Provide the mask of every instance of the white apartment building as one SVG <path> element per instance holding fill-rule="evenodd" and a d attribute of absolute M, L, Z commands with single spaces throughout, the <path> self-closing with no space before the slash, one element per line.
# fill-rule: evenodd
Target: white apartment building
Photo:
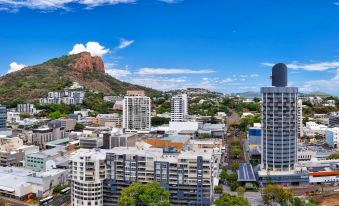
<path fill-rule="evenodd" d="M 220 152 L 216 152 L 215 149 L 205 148 L 198 148 L 188 151 L 183 151 L 178 154 L 164 154 L 162 148 L 151 148 L 146 144 L 142 144 L 135 147 L 116 147 L 110 150 L 96 150 L 80 149 L 70 158 L 70 162 L 72 189 L 72 205 L 83 206 L 103 205 L 106 206 L 118 205 L 118 200 L 121 190 L 133 182 L 148 183 L 146 182 L 156 181 L 170 193 L 170 203 L 174 205 L 198 205 L 205 206 L 210 205 L 213 199 L 214 186 L 218 183 L 217 172 L 219 171 L 218 156 Z"/>
<path fill-rule="evenodd" d="M 64 104 L 71 105 L 78 104 L 82 104 L 85 97 L 85 92 L 81 91 L 71 91 L 66 90 L 62 91 L 58 91 L 50 92 L 48 93 L 48 97 L 44 98 L 40 98 L 40 104 Z"/>
<path fill-rule="evenodd" d="M 336 148 L 338 147 L 339 139 L 339 127 L 334 127 L 336 128 L 328 128 L 326 131 L 326 142 L 333 147 Z"/>
<path fill-rule="evenodd" d="M 17 107 L 17 112 L 22 113 L 26 113 L 33 114 L 37 113 L 37 111 L 33 104 L 18 104 Z"/>
<path fill-rule="evenodd" d="M 186 117 L 188 114 L 188 101 L 187 94 L 181 94 L 179 95 L 173 96 L 171 99 L 171 121 L 176 122 L 180 122 L 185 121 Z"/>
<path fill-rule="evenodd" d="M 123 127 L 127 133 L 128 132 L 149 131 L 151 128 L 151 100 L 149 97 L 145 96 L 125 96 L 124 98 L 123 105 Z M 137 94 L 139 95 L 139 93 L 135 93 Z"/>
<path fill-rule="evenodd" d="M 70 175 L 71 183 L 71 198 L 72 206 L 103 206 L 103 187 L 104 181 L 106 177 L 106 168 L 105 163 L 106 155 L 104 151 L 96 150 L 91 150 L 81 149 L 71 155 L 69 165 L 71 171 Z"/>

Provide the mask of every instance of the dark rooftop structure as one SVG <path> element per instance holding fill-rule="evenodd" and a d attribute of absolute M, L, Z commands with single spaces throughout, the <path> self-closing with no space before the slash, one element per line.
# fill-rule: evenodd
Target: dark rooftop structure
<path fill-rule="evenodd" d="M 279 87 L 286 87 L 287 85 L 287 67 L 286 65 L 282 63 L 277 63 L 279 64 L 274 65 L 272 69 L 272 86 Z"/>
<path fill-rule="evenodd" d="M 240 163 L 239 168 L 237 172 L 238 176 L 238 182 L 256 182 L 256 179 L 252 165 L 247 163 Z"/>

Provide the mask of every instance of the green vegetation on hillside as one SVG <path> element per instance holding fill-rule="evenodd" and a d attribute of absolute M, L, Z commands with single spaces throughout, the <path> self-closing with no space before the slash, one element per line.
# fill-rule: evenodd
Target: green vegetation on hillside
<path fill-rule="evenodd" d="M 0 77 L 0 82 L 1 86 L 0 91 L 0 102 L 9 107 L 14 107 L 19 103 L 35 103 L 39 98 L 47 96 L 48 92 L 53 91 L 59 91 L 72 85 L 72 82 L 78 82 L 83 85 L 88 89 L 96 90 L 106 95 L 125 94 L 128 89 L 140 89 L 144 90 L 148 96 L 153 97 L 161 96 L 163 94 L 156 90 L 120 81 L 107 74 L 96 72 L 85 72 L 80 73 L 74 68 L 72 68 L 72 64 L 81 54 L 76 55 L 69 55 L 49 60 L 44 63 L 27 68 L 16 72 L 10 73 Z"/>

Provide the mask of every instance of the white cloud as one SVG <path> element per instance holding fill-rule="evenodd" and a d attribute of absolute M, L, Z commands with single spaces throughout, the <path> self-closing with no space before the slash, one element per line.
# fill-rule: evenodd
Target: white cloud
<path fill-rule="evenodd" d="M 113 5 L 127 3 L 134 3 L 137 1 L 135 0 L 0 0 L 0 5 L 2 8 L 6 8 L 10 10 L 16 10 L 20 8 L 25 8 L 41 10 L 56 10 L 60 9 L 65 10 L 69 10 L 70 3 L 71 4 L 78 4 L 83 5 L 88 8 L 90 8 L 103 5 Z"/>
<path fill-rule="evenodd" d="M 214 71 L 209 69 L 197 70 L 186 69 L 164 68 L 141 68 L 138 73 L 138 74 L 143 75 L 163 75 L 180 74 L 204 74 L 213 73 Z"/>
<path fill-rule="evenodd" d="M 27 65 L 23 64 L 19 64 L 15 62 L 11 62 L 13 63 L 10 63 L 10 67 L 7 73 L 7 74 L 10 73 L 18 71 L 25 67 L 27 67 Z"/>
<path fill-rule="evenodd" d="M 299 89 L 303 92 L 324 91 L 329 92 L 330 92 L 334 94 L 338 94 L 339 82 L 339 68 L 338 68 L 334 77 L 330 79 L 324 80 L 316 80 L 306 81 L 302 87 Z"/>
<path fill-rule="evenodd" d="M 158 1 L 170 4 L 180 3 L 182 0 L 158 0 Z"/>
<path fill-rule="evenodd" d="M 128 40 L 121 38 L 120 41 L 120 43 L 118 47 L 116 48 L 121 49 L 122 49 L 127 47 L 134 43 L 134 40 Z"/>
<path fill-rule="evenodd" d="M 339 2 L 334 2 L 333 4 L 337 6 L 339 6 Z"/>
<path fill-rule="evenodd" d="M 92 56 L 102 56 L 108 53 L 110 50 L 105 48 L 105 47 L 101 45 L 97 42 L 88 42 L 86 45 L 82 44 L 75 44 L 73 47 L 72 51 L 69 52 L 69 54 L 77 54 L 83 52 L 90 52 Z"/>
<path fill-rule="evenodd" d="M 106 69 L 106 73 L 114 77 L 124 77 L 131 74 L 131 72 L 127 69 Z"/>
<path fill-rule="evenodd" d="M 250 77 L 254 78 L 259 77 L 259 74 L 251 74 Z"/>
<path fill-rule="evenodd" d="M 326 71 L 324 70 L 339 68 L 339 61 L 333 61 L 331 62 L 325 62 L 315 63 L 305 64 L 301 64 L 297 62 L 295 62 L 285 65 L 290 69 L 300 69 L 308 71 Z M 266 62 L 264 63 L 262 63 L 262 65 L 271 67 L 274 66 L 274 63 Z"/>

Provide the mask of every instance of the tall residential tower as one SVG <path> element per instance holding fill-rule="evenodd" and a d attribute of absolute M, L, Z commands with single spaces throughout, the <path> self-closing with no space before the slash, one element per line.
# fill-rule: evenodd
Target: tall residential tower
<path fill-rule="evenodd" d="M 292 171 L 295 169 L 295 165 L 297 161 L 297 146 L 298 124 L 298 88 L 294 87 L 287 87 L 287 69 L 286 65 L 279 63 L 272 68 L 272 87 L 261 87 L 262 101 L 262 154 L 261 169 L 272 173 L 282 171 Z"/>
<path fill-rule="evenodd" d="M 179 95 L 173 96 L 171 100 L 171 121 L 174 122 L 180 122 L 185 121 L 186 118 L 188 114 L 188 101 L 187 94 L 181 94 Z"/>
<path fill-rule="evenodd" d="M 128 91 L 126 96 L 124 97 L 123 104 L 123 128 L 128 132 L 146 131 L 150 130 L 151 126 L 151 99 L 148 97 L 144 95 L 144 92 L 138 91 Z"/>

